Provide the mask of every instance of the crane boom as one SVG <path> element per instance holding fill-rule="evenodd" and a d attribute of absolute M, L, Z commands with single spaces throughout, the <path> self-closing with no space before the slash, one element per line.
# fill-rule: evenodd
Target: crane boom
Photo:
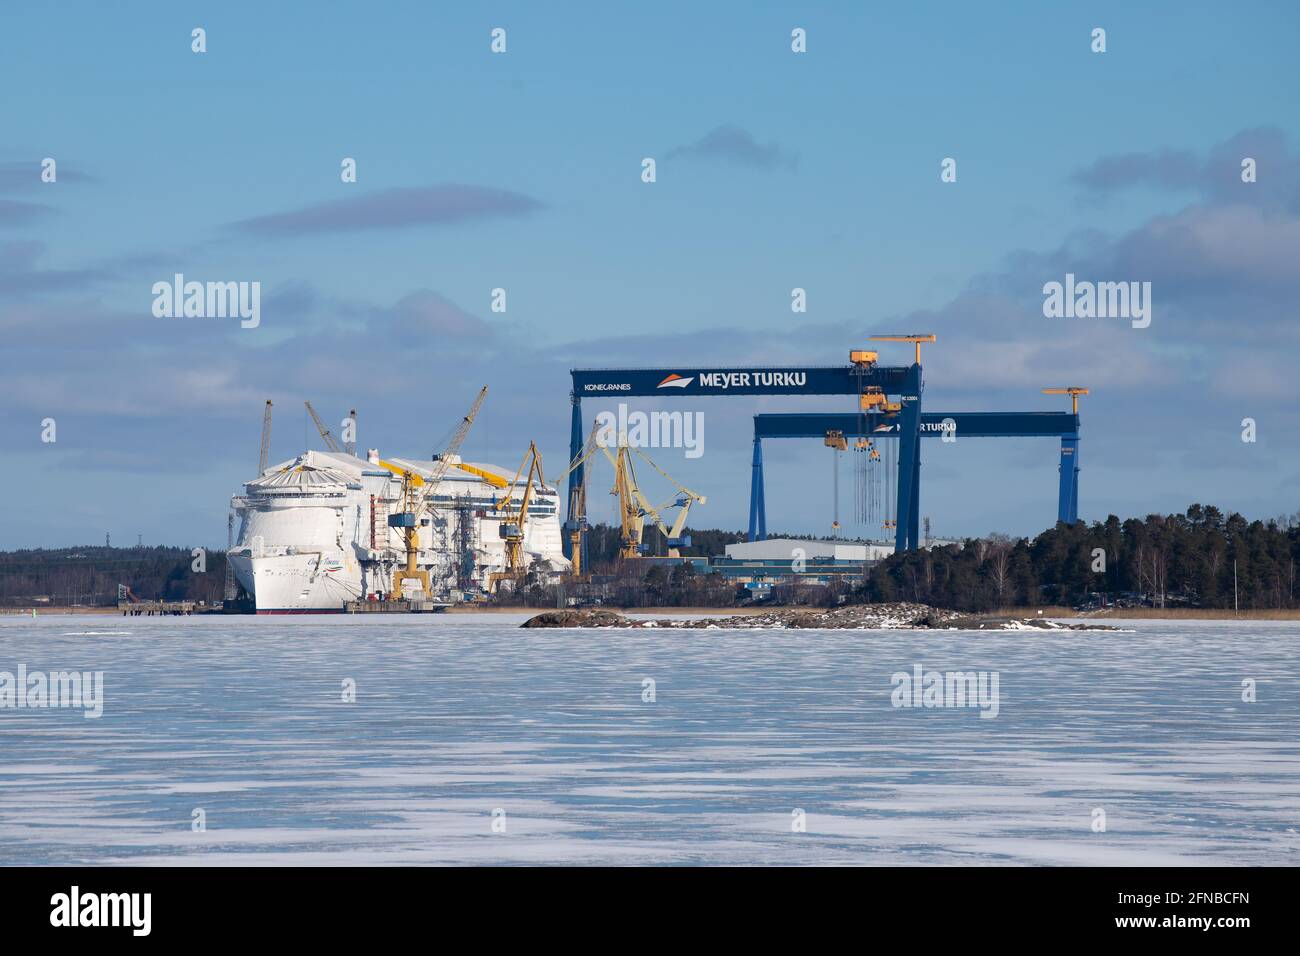
<path fill-rule="evenodd" d="M 921 344 L 935 342 L 937 338 L 935 334 L 911 334 L 907 335 L 878 335 L 870 336 L 870 341 L 905 342 L 914 344 L 915 350 L 915 364 L 920 364 Z"/>
<path fill-rule="evenodd" d="M 426 481 L 424 489 L 417 502 L 417 512 L 422 511 L 434 488 L 438 485 L 450 466 L 452 458 L 456 456 L 472 425 L 485 399 L 488 389 L 486 385 L 481 388 L 471 407 L 462 420 L 452 438 L 435 463 L 431 477 Z"/>
<path fill-rule="evenodd" d="M 259 462 L 259 475 L 266 471 L 268 460 L 272 419 L 272 400 L 267 400 L 265 405 L 263 421 Z"/>
<path fill-rule="evenodd" d="M 1088 395 L 1090 392 L 1088 387 L 1069 386 L 1067 387 L 1054 387 L 1044 388 L 1041 390 L 1043 394 L 1056 395 L 1069 395 L 1072 400 L 1072 413 L 1078 415 L 1078 399 L 1080 395 Z"/>
<path fill-rule="evenodd" d="M 329 451 L 337 453 L 342 451 L 337 441 L 308 400 L 304 404 L 322 439 L 326 445 Z"/>

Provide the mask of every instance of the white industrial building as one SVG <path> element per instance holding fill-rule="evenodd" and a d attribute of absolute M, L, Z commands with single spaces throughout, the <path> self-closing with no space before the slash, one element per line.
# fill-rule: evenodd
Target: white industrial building
<path fill-rule="evenodd" d="M 808 561 L 816 559 L 849 562 L 865 562 L 882 560 L 894 553 L 894 545 L 883 543 L 851 543 L 834 540 L 816 540 L 785 538 L 771 538 L 761 541 L 725 545 L 726 558 L 738 561 L 790 561 L 799 556 Z"/>

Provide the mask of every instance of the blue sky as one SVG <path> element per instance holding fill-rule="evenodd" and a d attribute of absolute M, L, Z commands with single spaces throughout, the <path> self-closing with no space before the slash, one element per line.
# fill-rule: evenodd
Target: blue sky
<path fill-rule="evenodd" d="M 6 5 L 0 13 L 0 61 L 7 91 L 0 151 L 0 438 L 6 447 L 0 548 L 95 541 L 223 544 L 227 500 L 255 470 L 262 401 L 276 401 L 275 457 L 290 457 L 311 437 L 301 406 L 309 398 L 332 423 L 357 406 L 362 443 L 392 454 L 427 454 L 485 382 L 491 394 L 465 456 L 512 465 L 535 438 L 554 472 L 567 454 L 567 369 L 572 366 L 840 362 L 871 333 L 935 331 L 941 340 L 926 352 L 928 408 L 1050 409 L 1041 385 L 1086 384 L 1080 513 L 1087 519 L 1181 509 L 1196 499 L 1262 517 L 1298 510 L 1295 391 L 1300 248 L 1297 10 L 1291 3 L 1081 4 L 380 4 L 153 3 Z M 921 505 L 938 534 L 1036 533 L 1054 518 L 1057 453 L 1050 442 L 971 441 L 926 451 Z M 697 523 L 740 528 L 748 508 L 749 417 L 758 410 L 842 409 L 843 401 L 705 401 L 705 456 L 661 453 L 661 464 L 710 498 Z M 768 527 L 820 532 L 830 524 L 830 456 L 818 443 L 782 443 L 769 447 Z M 1152 280 L 1155 316 L 1144 331 L 1115 320 L 1046 320 L 1040 287 L 1069 271 L 1101 281 Z M 153 317 L 151 285 L 181 271 L 190 279 L 260 281 L 263 323 Z M 1259 159 L 1259 182 L 1240 184 L 1238 163 L 1246 154 Z M 790 289 L 807 288 L 808 313 L 790 313 Z M 507 29 L 508 53 L 490 53 L 491 28 Z M 59 182 L 40 183 L 40 160 L 58 160 Z M 957 158 L 958 182 L 940 183 L 939 161 Z M 808 53 L 790 52 L 791 28 L 807 29 Z M 358 183 L 340 182 L 342 157 L 357 159 Z M 492 288 L 508 290 L 508 312 L 490 312 Z M 1090 30 L 1107 29 L 1107 53 L 1090 52 Z M 645 156 L 658 159 L 658 182 L 640 182 Z M 1242 418 L 1257 419 L 1258 442 L 1240 441 Z M 40 442 L 44 417 L 57 419 L 58 442 Z M 192 53 L 190 30 L 206 29 L 208 52 Z"/>

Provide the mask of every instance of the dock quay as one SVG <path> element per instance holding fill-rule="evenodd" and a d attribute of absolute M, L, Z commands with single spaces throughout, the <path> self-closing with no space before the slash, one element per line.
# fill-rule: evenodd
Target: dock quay
<path fill-rule="evenodd" d="M 434 613 L 445 611 L 450 602 L 421 600 L 375 601 L 362 600 L 345 602 L 344 608 L 347 613 Z"/>
<path fill-rule="evenodd" d="M 171 615 L 175 616 L 190 615 L 194 613 L 195 603 L 190 601 L 142 601 L 135 603 L 124 601 L 118 601 L 118 609 L 122 611 L 123 616 L 156 616 Z"/>

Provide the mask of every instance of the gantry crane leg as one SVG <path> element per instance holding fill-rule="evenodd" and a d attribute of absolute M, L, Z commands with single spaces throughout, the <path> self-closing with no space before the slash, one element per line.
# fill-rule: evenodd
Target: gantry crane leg
<path fill-rule="evenodd" d="M 764 482 L 761 438 L 756 435 L 753 441 L 753 451 L 751 485 L 751 495 L 748 538 L 750 542 L 766 540 L 765 517 Z"/>
<path fill-rule="evenodd" d="M 898 477 L 895 540 L 896 552 L 900 552 L 916 546 L 917 538 L 916 517 L 919 513 L 919 457 L 921 397 L 921 366 L 915 364 L 908 369 L 908 388 L 915 399 L 904 403 L 899 415 L 900 431 L 899 436 L 898 463 L 899 473 Z"/>

